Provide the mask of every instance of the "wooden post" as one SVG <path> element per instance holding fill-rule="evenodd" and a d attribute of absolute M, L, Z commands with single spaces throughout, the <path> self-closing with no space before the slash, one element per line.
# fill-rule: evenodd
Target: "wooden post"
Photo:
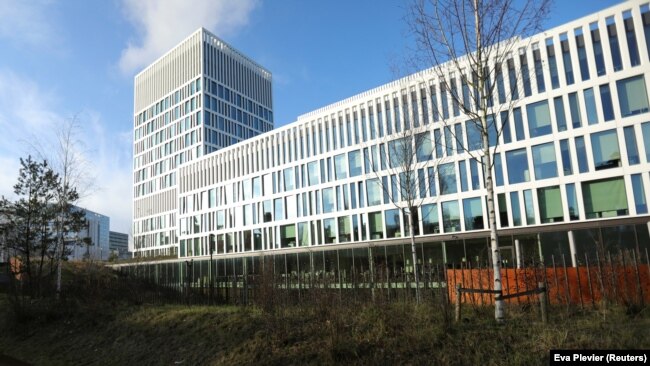
<path fill-rule="evenodd" d="M 544 324 L 548 323 L 547 303 L 546 298 L 546 288 L 544 282 L 538 282 L 538 287 L 540 291 L 538 295 L 540 306 L 542 321 Z"/>
<path fill-rule="evenodd" d="M 460 322 L 461 312 L 461 284 L 457 283 L 456 285 L 456 289 L 455 310 L 455 318 L 456 322 Z"/>
<path fill-rule="evenodd" d="M 574 267 L 576 272 L 577 287 L 578 289 L 578 294 L 580 301 L 580 305 L 581 309 L 585 309 L 584 308 L 583 296 L 581 286 L 580 266 Z M 575 258 L 575 262 L 578 263 L 577 256 Z"/>
<path fill-rule="evenodd" d="M 632 255 L 635 269 L 636 281 L 637 289 L 637 293 L 639 297 L 641 307 L 644 307 L 644 298 L 641 283 L 639 271 L 638 262 L 636 255 L 636 251 L 632 249 Z"/>
<path fill-rule="evenodd" d="M 595 304 L 594 295 L 591 277 L 590 272 L 590 266 L 587 253 L 585 251 L 585 263 L 587 272 L 587 276 L 589 287 L 589 292 L 593 309 L 595 309 Z"/>

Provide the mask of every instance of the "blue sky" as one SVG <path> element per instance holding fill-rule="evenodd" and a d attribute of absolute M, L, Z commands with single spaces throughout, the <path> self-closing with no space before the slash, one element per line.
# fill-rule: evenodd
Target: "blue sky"
<path fill-rule="evenodd" d="M 19 157 L 26 157 L 36 144 L 47 152 L 51 150 L 53 132 L 65 121 L 75 117 L 79 127 L 80 151 L 90 163 L 88 169 L 95 179 L 94 190 L 80 202 L 85 208 L 111 216 L 111 230 L 130 232 L 131 200 L 133 75 L 199 27 L 204 26 L 272 72 L 274 81 L 274 109 L 277 126 L 292 122 L 299 115 L 395 79 L 395 67 L 401 65 L 412 44 L 404 22 L 404 0 L 338 0 L 320 1 L 298 0 L 110 0 L 98 1 L 76 0 L 0 0 L 0 195 L 13 197 L 12 188 L 19 170 Z M 546 24 L 549 28 L 615 4 L 618 1 L 557 1 Z"/>

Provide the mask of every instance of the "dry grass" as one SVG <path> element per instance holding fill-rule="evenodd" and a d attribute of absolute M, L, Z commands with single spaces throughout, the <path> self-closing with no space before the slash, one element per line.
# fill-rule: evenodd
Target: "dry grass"
<path fill-rule="evenodd" d="M 578 311 L 567 313 L 565 308 L 556 310 L 549 325 L 540 324 L 536 313 L 511 309 L 509 321 L 503 326 L 496 325 L 491 319 L 490 309 L 471 309 L 460 324 L 446 324 L 437 305 L 396 304 L 350 304 L 323 309 L 319 306 L 289 307 L 269 313 L 256 308 L 163 306 L 123 306 L 101 309 L 80 307 L 74 312 L 59 313 L 50 309 L 56 316 L 36 316 L 26 323 L 18 323 L 5 316 L 0 323 L 0 348 L 9 355 L 36 365 L 122 365 L 127 364 L 150 365 L 214 365 L 393 364 L 446 364 L 453 365 L 476 364 L 498 365 L 507 364 L 547 364 L 548 350 L 554 348 L 650 348 L 650 336 L 647 331 L 650 321 L 647 310 L 630 315 L 623 309 L 611 309 L 606 313 L 595 311 Z"/>
<path fill-rule="evenodd" d="M 429 364 L 452 365 L 482 364 L 487 365 L 525 365 L 548 364 L 548 349 L 650 348 L 650 309 L 635 307 L 602 307 L 598 310 L 560 307 L 550 308 L 550 324 L 541 324 L 536 306 L 509 307 L 506 325 L 496 325 L 492 319 L 493 309 L 467 305 L 463 311 L 463 320 L 458 324 L 451 322 L 452 307 L 440 301 L 419 305 L 401 302 L 358 302 L 340 299 L 325 290 L 310 292 L 301 305 L 286 305 L 271 284 L 258 283 L 265 297 L 256 299 L 258 307 L 160 305 L 154 306 L 132 300 L 132 295 L 147 290 L 135 281 L 125 294 L 111 286 L 115 273 L 93 266 L 86 268 L 71 268 L 67 271 L 68 295 L 62 303 L 45 300 L 30 303 L 19 319 L 5 296 L 0 294 L 0 352 L 35 365 L 334 365 L 414 365 Z"/>

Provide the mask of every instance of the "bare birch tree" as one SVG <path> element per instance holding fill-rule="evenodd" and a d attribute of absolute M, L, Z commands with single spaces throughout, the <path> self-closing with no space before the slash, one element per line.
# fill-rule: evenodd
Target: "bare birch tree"
<path fill-rule="evenodd" d="M 92 193 L 94 186 L 94 182 L 89 164 L 85 156 L 85 145 L 79 136 L 81 129 L 76 116 L 60 124 L 55 131 L 55 139 L 53 145 L 48 147 L 37 141 L 33 144 L 33 148 L 38 154 L 41 159 L 48 161 L 59 176 L 60 182 L 56 195 L 57 209 L 58 213 L 55 226 L 57 239 L 55 262 L 57 274 L 56 279 L 56 293 L 58 298 L 61 291 L 61 271 L 62 263 L 68 254 L 65 237 L 66 233 L 79 232 L 85 221 L 81 211 L 72 209 L 80 199 Z M 75 245 L 85 242 L 82 237 Z"/>
<path fill-rule="evenodd" d="M 433 161 L 433 149 L 438 142 L 433 140 L 427 117 L 414 113 L 410 115 L 408 111 L 403 111 L 400 119 L 400 112 L 395 112 L 395 133 L 392 133 L 392 122 L 388 119 L 386 124 L 389 129 L 386 137 L 378 147 L 373 146 L 371 151 L 375 149 L 379 150 L 372 158 L 372 171 L 376 178 L 368 181 L 369 186 L 379 187 L 385 198 L 401 212 L 404 218 L 404 229 L 408 231 L 411 248 L 411 258 L 415 284 L 417 302 L 421 302 L 417 249 L 414 236 L 419 235 L 419 223 L 424 218 L 420 216 L 420 208 L 426 203 L 430 187 L 435 186 L 435 173 L 434 164 L 442 160 Z"/>
<path fill-rule="evenodd" d="M 495 320 L 503 323 L 505 313 L 500 272 L 501 262 L 498 240 L 494 198 L 494 179 L 492 171 L 494 164 L 494 154 L 498 148 L 498 138 L 503 130 L 494 117 L 504 111 L 511 112 L 519 100 L 519 82 L 523 73 L 509 79 L 509 90 L 504 89 L 502 68 L 507 67 L 510 71 L 513 66 L 512 54 L 528 46 L 522 38 L 539 32 L 550 8 L 550 0 L 414 0 L 409 7 L 408 23 L 415 37 L 416 47 L 413 61 L 419 68 L 423 66 L 430 67 L 455 106 L 466 116 L 468 129 L 472 128 L 481 136 L 475 147 L 462 144 L 468 154 L 482 164 L 487 196 L 487 208 L 490 237 L 491 258 L 494 275 L 495 305 Z M 456 140 L 462 140 L 450 126 L 451 118 L 443 121 Z M 462 87 L 458 89 L 457 80 L 461 81 Z"/>

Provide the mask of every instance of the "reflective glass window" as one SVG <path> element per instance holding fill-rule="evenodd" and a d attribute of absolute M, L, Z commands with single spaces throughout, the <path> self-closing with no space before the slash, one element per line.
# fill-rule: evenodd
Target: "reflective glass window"
<path fill-rule="evenodd" d="M 438 171 L 440 191 L 442 195 L 447 194 L 457 193 L 457 188 L 455 170 L 453 163 L 447 163 L 439 166 Z"/>
<path fill-rule="evenodd" d="M 507 111 L 504 111 L 500 113 L 502 129 L 502 134 L 504 142 L 505 143 L 509 143 L 513 140 L 512 139 L 510 124 Z"/>
<path fill-rule="evenodd" d="M 383 234 L 383 219 L 382 212 L 370 212 L 368 216 L 370 235 L 370 239 L 373 240 L 382 239 L 384 235 Z"/>
<path fill-rule="evenodd" d="M 645 79 L 643 75 L 636 76 L 617 81 L 617 88 L 620 108 L 622 117 L 625 117 L 648 112 L 649 108 Z"/>
<path fill-rule="evenodd" d="M 605 75 L 606 71 L 603 53 L 602 44 L 597 22 L 595 22 L 590 24 L 590 28 L 592 44 L 592 48 L 594 53 L 594 58 L 596 66 L 596 71 L 598 76 Z"/>
<path fill-rule="evenodd" d="M 603 111 L 603 116 L 605 121 L 610 121 L 614 119 L 614 111 L 611 96 L 610 89 L 608 84 L 604 84 L 599 86 L 601 104 Z"/>
<path fill-rule="evenodd" d="M 554 97 L 554 103 L 556 122 L 558 132 L 561 132 L 567 130 L 567 125 L 566 121 L 564 105 L 562 96 Z"/>
<path fill-rule="evenodd" d="M 570 175 L 573 173 L 572 170 L 572 165 L 571 154 L 569 144 L 567 139 L 565 139 L 560 141 L 560 146 L 562 161 L 563 171 L 563 175 Z"/>
<path fill-rule="evenodd" d="M 284 212 L 284 203 L 282 198 L 279 198 L 274 200 L 274 212 L 275 220 L 281 220 L 285 219 Z"/>
<path fill-rule="evenodd" d="M 504 182 L 501 155 L 500 153 L 495 153 L 493 158 L 494 158 L 495 180 L 496 185 L 499 186 L 503 186 Z"/>
<path fill-rule="evenodd" d="M 596 124 L 598 123 L 598 116 L 596 106 L 595 98 L 593 88 L 587 88 L 583 92 L 587 114 L 587 121 L 589 125 Z"/>
<path fill-rule="evenodd" d="M 470 159 L 469 162 L 470 167 L 471 185 L 471 190 L 475 190 L 480 188 L 480 181 L 479 177 L 478 164 L 476 160 L 474 159 Z"/>
<path fill-rule="evenodd" d="M 648 56 L 650 57 L 650 6 L 649 4 L 645 4 L 641 6 L 642 22 L 643 24 L 646 47 Z"/>
<path fill-rule="evenodd" d="M 560 42 L 562 54 L 563 63 L 564 67 L 566 84 L 571 85 L 575 82 L 574 77 L 572 64 L 570 51 L 570 47 L 566 32 L 560 35 Z"/>
<path fill-rule="evenodd" d="M 575 138 L 576 155 L 577 156 L 579 172 L 582 173 L 588 172 L 589 169 L 585 144 L 583 136 L 579 136 Z"/>
<path fill-rule="evenodd" d="M 552 133 L 551 120 L 548 101 L 544 100 L 539 102 L 526 105 L 528 121 L 530 138 L 545 135 Z"/>
<path fill-rule="evenodd" d="M 533 198 L 532 191 L 530 190 L 525 190 L 523 191 L 524 197 L 524 204 L 525 208 L 526 218 L 527 225 L 533 225 L 536 223 L 535 220 L 535 212 L 533 202 Z"/>
<path fill-rule="evenodd" d="M 395 209 L 385 210 L 386 238 L 395 238 L 403 236 L 401 232 L 400 225 L 400 219 L 399 210 Z"/>
<path fill-rule="evenodd" d="M 440 232 L 438 215 L 437 204 L 433 203 L 434 204 L 426 204 L 422 206 L 422 210 L 423 234 L 436 234 Z"/>
<path fill-rule="evenodd" d="M 461 231 L 460 216 L 460 211 L 458 201 L 448 201 L 441 204 L 442 208 L 443 228 L 445 233 Z"/>
<path fill-rule="evenodd" d="M 634 128 L 634 126 L 628 126 L 624 128 L 624 132 L 626 149 L 628 157 L 628 165 L 635 165 L 640 163 L 640 161 Z"/>
<path fill-rule="evenodd" d="M 524 49 L 522 48 L 519 56 L 522 79 L 524 90 L 524 95 L 527 97 L 531 95 L 532 91 L 530 79 L 530 72 L 529 70 L 527 56 Z"/>
<path fill-rule="evenodd" d="M 509 184 L 512 184 L 530 181 L 530 174 L 528 166 L 528 162 L 527 155 L 525 147 L 524 149 L 520 149 L 506 152 L 506 160 L 508 175 L 508 180 Z"/>
<path fill-rule="evenodd" d="M 349 151 L 348 155 L 349 167 L 349 172 L 350 170 L 349 176 L 352 177 L 358 176 L 362 174 L 362 166 L 361 153 L 359 150 Z M 338 178 L 338 169 L 337 171 L 337 180 Z"/>
<path fill-rule="evenodd" d="M 576 192 L 574 182 L 566 185 L 567 204 L 568 204 L 569 217 L 571 221 L 579 220 L 579 209 L 578 205 Z"/>
<path fill-rule="evenodd" d="M 552 89 L 556 89 L 559 88 L 559 78 L 558 71 L 557 62 L 555 54 L 555 51 L 552 38 L 548 38 L 546 41 L 546 47 L 548 59 L 548 65 L 551 78 Z"/>
<path fill-rule="evenodd" d="M 314 161 L 307 164 L 308 176 L 309 177 L 308 182 L 310 186 L 319 184 L 320 182 L 320 173 L 318 161 Z"/>
<path fill-rule="evenodd" d="M 636 37 L 634 28 L 634 24 L 631 12 L 632 11 L 628 10 L 623 13 L 625 33 L 626 33 L 627 46 L 630 60 L 632 66 L 636 66 L 640 64 L 640 59 Z"/>
<path fill-rule="evenodd" d="M 515 108 L 513 111 L 514 122 L 515 128 L 515 134 L 517 141 L 521 141 L 521 140 L 525 139 L 524 125 L 523 122 L 522 113 L 520 108 Z"/>
<path fill-rule="evenodd" d="M 532 148 L 533 161 L 536 180 L 551 178 L 557 177 L 557 164 L 555 152 L 555 147 L 553 141 L 548 143 L 534 146 Z"/>
<path fill-rule="evenodd" d="M 382 188 L 378 178 L 373 179 L 366 180 L 367 190 L 367 198 L 368 206 L 373 206 L 382 204 Z"/>
<path fill-rule="evenodd" d="M 650 122 L 646 122 L 641 124 L 642 135 L 643 141 L 644 151 L 645 149 L 646 162 L 650 162 Z"/>
<path fill-rule="evenodd" d="M 628 205 L 624 179 L 622 178 L 614 178 L 582 183 L 582 192 L 585 209 L 585 215 L 587 219 L 613 217 L 628 214 Z"/>
<path fill-rule="evenodd" d="M 463 199 L 463 206 L 465 226 L 465 230 L 476 230 L 483 229 L 484 225 L 481 198 L 477 197 L 475 198 Z"/>
<path fill-rule="evenodd" d="M 458 162 L 458 164 L 460 179 L 461 191 L 465 193 L 468 189 L 467 175 L 466 162 L 463 160 Z"/>
<path fill-rule="evenodd" d="M 609 42 L 612 61 L 614 71 L 618 71 L 622 69 L 622 60 L 620 52 L 620 47 L 618 42 L 617 31 L 615 21 L 613 16 L 606 18 L 607 30 L 608 38 Z"/>
<path fill-rule="evenodd" d="M 309 240 L 308 223 L 306 222 L 302 222 L 297 224 L 298 228 L 298 246 L 308 246 L 309 244 Z"/>
<path fill-rule="evenodd" d="M 517 192 L 510 192 L 510 199 L 512 211 L 513 222 L 513 226 L 521 226 L 522 224 L 522 219 L 520 205 L 519 193 Z"/>
<path fill-rule="evenodd" d="M 335 201 L 334 192 L 333 188 L 326 188 L 322 190 L 323 208 L 323 213 L 329 213 L 334 211 L 335 209 Z"/>
<path fill-rule="evenodd" d="M 336 155 L 334 158 L 335 172 L 336 178 L 337 180 L 342 179 L 344 179 L 348 177 L 347 173 L 346 158 L 345 154 L 339 154 L 341 155 Z"/>
<path fill-rule="evenodd" d="M 540 216 L 540 223 L 547 223 L 560 222 L 564 221 L 563 212 L 562 200 L 559 186 L 554 186 L 552 187 L 539 188 L 537 191 Z"/>
<path fill-rule="evenodd" d="M 581 75 L 581 80 L 584 81 L 590 79 L 587 53 L 585 47 L 584 34 L 583 36 L 582 28 L 576 28 L 575 31 L 575 39 L 577 47 L 579 63 Z"/>
<path fill-rule="evenodd" d="M 595 169 L 598 170 L 613 168 L 621 166 L 620 153 L 616 130 L 605 131 L 591 134 L 591 140 Z"/>
<path fill-rule="evenodd" d="M 328 219 L 324 219 L 323 221 L 324 237 L 324 243 L 326 244 L 335 243 L 336 241 L 337 236 L 336 221 L 333 217 Z"/>
<path fill-rule="evenodd" d="M 506 194 L 504 193 L 499 193 L 497 197 L 499 216 L 499 220 L 500 226 L 504 228 L 509 226 L 508 212 L 506 198 Z"/>
<path fill-rule="evenodd" d="M 295 187 L 295 180 L 294 169 L 292 168 L 287 168 L 283 170 L 284 180 L 284 191 L 289 191 L 294 189 Z"/>
<path fill-rule="evenodd" d="M 579 128 L 582 126 L 580 110 L 579 105 L 578 94 L 575 92 L 569 94 L 568 99 L 569 97 L 569 104 L 572 124 L 573 128 Z"/>
<path fill-rule="evenodd" d="M 343 216 L 338 218 L 338 235 L 340 243 L 349 242 L 352 240 L 352 232 L 350 220 L 350 216 Z"/>
<path fill-rule="evenodd" d="M 535 76 L 537 84 L 537 89 L 538 93 L 542 93 L 546 91 L 544 76 L 544 71 L 545 67 L 541 55 L 538 42 L 533 45 L 533 55 L 535 72 Z"/>
<path fill-rule="evenodd" d="M 417 161 L 421 162 L 433 159 L 433 145 L 431 140 L 431 136 L 430 132 L 424 132 L 415 136 L 415 143 L 417 151 Z"/>
<path fill-rule="evenodd" d="M 641 174 L 633 174 L 631 176 L 633 192 L 635 204 L 636 212 L 638 214 L 644 214 L 648 213 L 648 210 L 646 198 L 643 181 Z"/>

